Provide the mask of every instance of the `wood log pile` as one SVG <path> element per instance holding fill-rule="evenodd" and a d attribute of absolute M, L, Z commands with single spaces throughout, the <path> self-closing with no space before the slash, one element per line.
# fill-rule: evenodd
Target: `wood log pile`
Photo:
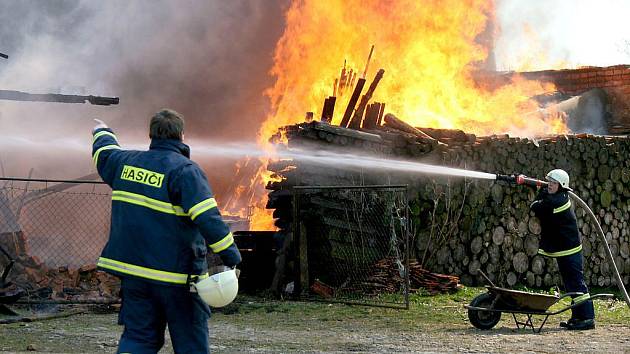
<path fill-rule="evenodd" d="M 415 292 L 422 289 L 431 294 L 445 293 L 456 291 L 460 279 L 456 276 L 434 273 L 424 269 L 417 261 L 410 262 L 410 272 L 409 276 L 410 284 L 410 291 Z M 368 279 L 368 285 L 373 284 L 381 285 L 374 290 L 386 289 L 389 292 L 395 292 L 402 282 L 399 272 L 396 271 L 396 266 L 394 260 L 390 259 L 386 259 L 375 264 L 375 272 Z"/>
<path fill-rule="evenodd" d="M 380 260 L 369 270 L 367 276 L 363 279 L 353 281 L 345 285 L 341 290 L 351 292 L 360 292 L 370 295 L 376 295 L 384 293 L 394 293 L 400 291 L 404 282 L 394 258 L 389 257 Z M 450 293 L 454 292 L 458 289 L 459 279 L 457 276 L 433 273 L 423 268 L 416 260 L 409 263 L 409 292 L 416 292 L 421 289 L 432 295 L 442 293 Z M 320 282 L 316 282 L 316 288 L 320 289 L 324 288 Z M 323 294 L 333 294 L 329 291 L 322 291 Z"/>
<path fill-rule="evenodd" d="M 290 233 L 292 220 L 291 187 L 298 185 L 358 185 L 407 183 L 411 189 L 410 212 L 414 242 L 414 256 L 420 265 L 431 271 L 460 276 L 463 285 L 486 284 L 476 270 L 481 269 L 497 284 L 512 287 L 518 284 L 540 288 L 561 284 L 555 261 L 537 254 L 541 223 L 528 209 L 536 193 L 526 187 L 506 185 L 489 180 L 466 180 L 462 178 L 396 174 L 336 166 L 313 166 L 297 161 L 284 161 L 271 162 L 268 167 L 282 181 L 270 183 L 267 187 L 271 190 L 267 207 L 273 209 L 277 227 Z M 410 127 L 400 120 L 386 115 L 383 125 L 368 129 L 348 129 L 314 121 L 283 128 L 290 148 L 329 150 L 340 152 L 357 152 L 395 159 L 404 159 L 491 173 L 518 174 L 541 178 L 551 169 L 562 168 L 569 172 L 575 192 L 589 204 L 598 217 L 625 283 L 630 280 L 630 236 L 628 230 L 630 211 L 630 140 L 624 136 L 597 136 L 585 134 L 549 136 L 531 139 L 497 135 L 477 137 L 459 130 L 447 130 Z M 584 246 L 586 282 L 592 286 L 609 286 L 613 281 L 604 248 L 584 211 L 574 206 Z"/>
<path fill-rule="evenodd" d="M 29 255 L 25 235 L 22 231 L 13 232 L 0 234 L 0 243 L 10 255 L 14 258 L 15 262 L 7 280 L 12 282 L 16 286 L 26 291 L 28 299 L 40 299 L 78 301 L 105 301 L 118 299 L 118 295 L 120 287 L 120 280 L 102 271 L 96 271 L 96 264 L 86 265 L 78 268 L 58 267 L 49 267 L 38 259 L 38 257 Z M 8 260 L 0 256 L 0 269 L 4 269 L 8 264 Z"/>
<path fill-rule="evenodd" d="M 446 199 L 444 209 L 457 208 L 461 211 L 451 233 L 442 240 L 440 234 L 419 233 L 417 240 L 418 249 L 425 248 L 425 254 L 435 254 L 437 269 L 461 275 L 464 283 L 478 282 L 477 268 L 484 270 L 494 280 L 512 287 L 518 283 L 533 287 L 547 287 L 561 283 L 555 261 L 537 254 L 540 231 L 539 220 L 527 209 L 536 192 L 525 188 L 508 186 L 482 181 L 452 183 L 442 187 L 452 189 L 449 206 Z M 576 135 L 547 137 L 537 141 L 499 136 L 478 139 L 474 145 L 451 148 L 443 156 L 444 164 L 476 170 L 509 174 L 518 173 L 541 178 L 552 168 L 564 168 L 572 176 L 572 186 L 577 194 L 588 203 L 598 216 L 618 266 L 627 283 L 630 272 L 630 258 L 627 251 L 628 238 L 627 225 L 630 202 L 630 191 L 624 181 L 630 180 L 630 161 L 626 158 L 630 152 L 630 141 L 625 137 L 608 137 L 583 135 Z M 613 280 L 605 254 L 605 250 L 584 210 L 577 208 L 576 212 L 584 246 L 585 276 L 590 285 L 609 286 Z M 423 210 L 422 202 L 439 199 L 439 195 L 429 193 L 423 198 L 417 198 L 415 208 L 416 222 L 431 222 L 430 218 L 423 218 L 422 214 L 430 212 L 431 208 Z M 433 215 L 440 225 L 449 216 L 446 209 L 446 216 Z M 460 242 L 453 241 L 452 235 L 459 237 Z M 443 193 L 442 199 L 450 198 Z M 433 250 L 426 251 L 433 244 Z"/>

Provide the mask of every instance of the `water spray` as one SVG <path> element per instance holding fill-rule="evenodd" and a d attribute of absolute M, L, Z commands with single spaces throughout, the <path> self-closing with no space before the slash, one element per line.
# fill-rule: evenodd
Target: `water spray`
<path fill-rule="evenodd" d="M 326 151 L 318 151 L 293 148 L 289 149 L 277 147 L 272 152 L 263 150 L 257 145 L 245 143 L 237 143 L 215 144 L 208 146 L 201 142 L 193 142 L 192 145 L 196 146 L 194 155 L 208 157 L 235 158 L 249 157 L 254 158 L 291 159 L 302 162 L 322 165 L 371 170 L 396 171 L 404 173 L 416 173 L 493 180 L 506 182 L 512 184 L 539 187 L 547 186 L 548 182 L 521 175 L 512 175 L 494 174 L 427 164 L 417 162 L 384 158 L 366 155 L 341 153 Z M 618 286 L 624 297 L 625 301 L 630 308 L 630 299 L 624 285 L 602 229 L 595 215 L 585 202 L 569 189 L 569 194 L 580 206 L 586 210 L 595 224 L 597 232 L 606 247 L 608 259 L 613 268 Z M 26 142 L 29 146 L 43 148 L 48 147 L 51 142 L 39 143 L 25 139 L 10 139 L 3 142 L 4 145 L 12 143 L 23 147 Z M 80 151 L 84 150 L 85 142 L 74 140 L 66 141 L 61 145 Z M 131 144 L 132 148 L 143 149 L 143 144 Z M 55 146 L 59 145 L 59 141 L 54 141 Z"/>
<path fill-rule="evenodd" d="M 568 189 L 568 194 L 586 211 L 593 221 L 596 226 L 597 232 L 603 242 L 607 251 L 607 258 L 612 267 L 616 280 L 619 289 L 623 295 L 625 301 L 630 309 L 630 298 L 625 288 L 624 284 L 617 267 L 607 241 L 600 224 L 595 215 L 588 205 L 577 195 L 572 190 Z M 526 175 L 506 175 L 496 174 L 496 180 L 521 185 L 536 187 L 540 187 L 548 185 L 548 182 L 525 176 Z"/>

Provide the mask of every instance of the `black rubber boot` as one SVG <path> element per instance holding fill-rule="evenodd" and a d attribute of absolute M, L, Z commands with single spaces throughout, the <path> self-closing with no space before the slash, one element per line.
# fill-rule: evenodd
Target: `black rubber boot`
<path fill-rule="evenodd" d="M 570 318 L 567 322 L 564 321 L 560 322 L 559 326 L 563 328 L 568 328 L 570 323 L 571 324 L 578 320 L 574 318 Z"/>
<path fill-rule="evenodd" d="M 567 323 L 567 329 L 570 330 L 587 330 L 594 329 L 595 327 L 595 323 L 594 319 L 586 319 L 584 320 L 575 320 L 577 321 Z"/>

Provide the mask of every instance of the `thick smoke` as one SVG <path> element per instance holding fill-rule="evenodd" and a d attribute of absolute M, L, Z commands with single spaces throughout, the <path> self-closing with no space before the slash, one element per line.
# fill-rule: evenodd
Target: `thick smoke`
<path fill-rule="evenodd" d="M 539 70 L 576 67 L 588 65 L 595 66 L 608 66 L 630 62 L 630 26 L 626 25 L 630 7 L 630 2 L 625 0 L 579 1 L 555 0 L 540 1 L 522 0 L 497 0 L 497 14 L 499 33 L 496 43 L 495 51 L 497 66 L 500 70 Z"/>
<path fill-rule="evenodd" d="M 89 151 L 92 118 L 98 117 L 109 123 L 118 133 L 122 144 L 148 144 L 147 129 L 149 116 L 162 107 L 170 107 L 184 114 L 187 122 L 186 137 L 212 145 L 228 141 L 254 141 L 260 123 L 266 114 L 268 102 L 261 92 L 273 82 L 267 71 L 271 66 L 274 46 L 284 26 L 283 15 L 285 1 L 187 1 L 175 0 L 51 1 L 22 1 L 0 0 L 0 52 L 10 55 L 8 60 L 0 59 L 0 89 L 20 90 L 39 93 L 49 92 L 119 96 L 121 105 L 105 107 L 79 104 L 0 102 L 0 157 L 6 175 L 23 176 L 33 167 L 37 177 L 70 178 L 93 172 Z M 226 189 L 233 173 L 233 161 L 208 161 L 197 155 L 195 159 L 204 165 L 217 191 Z"/>

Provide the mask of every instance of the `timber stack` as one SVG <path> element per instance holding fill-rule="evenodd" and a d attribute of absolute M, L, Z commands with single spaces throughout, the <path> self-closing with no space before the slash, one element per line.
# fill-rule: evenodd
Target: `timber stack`
<path fill-rule="evenodd" d="M 515 187 L 485 180 L 405 175 L 330 166 L 325 167 L 284 160 L 270 163 L 268 167 L 282 181 L 269 183 L 268 208 L 275 209 L 276 227 L 290 233 L 292 220 L 291 187 L 302 185 L 357 185 L 406 183 L 410 188 L 410 210 L 416 258 L 421 265 L 432 271 L 459 275 L 465 285 L 484 283 L 476 271 L 481 268 L 493 281 L 510 286 L 521 284 L 536 288 L 560 284 L 556 263 L 537 254 L 540 231 L 539 220 L 528 210 L 536 192 L 525 187 Z M 506 174 L 522 174 L 541 178 L 552 168 L 563 168 L 571 174 L 574 191 L 590 205 L 598 217 L 625 282 L 630 274 L 630 255 L 628 225 L 630 218 L 630 158 L 630 139 L 622 136 L 565 135 L 541 138 L 536 140 L 499 135 L 479 137 L 456 130 L 418 129 L 422 134 L 400 130 L 387 123 L 377 130 L 356 131 L 312 121 L 284 128 L 290 148 L 322 150 L 327 149 L 344 153 L 369 153 L 394 159 L 407 159 L 472 170 Z M 609 286 L 612 279 L 604 248 L 584 210 L 577 208 L 578 226 L 582 234 L 585 258 L 585 276 L 590 285 Z"/>
<path fill-rule="evenodd" d="M 375 263 L 373 268 L 369 272 L 365 280 L 360 280 L 356 282 L 351 282 L 343 288 L 344 291 L 353 292 L 361 291 L 369 295 L 375 296 L 384 292 L 393 293 L 398 291 L 400 284 L 404 283 L 397 269 L 396 260 L 391 258 L 385 258 Z M 409 268 L 409 291 L 415 292 L 421 289 L 431 294 L 448 293 L 452 293 L 457 291 L 459 284 L 459 278 L 456 276 L 434 273 L 425 269 L 416 261 L 410 263 Z"/>
<path fill-rule="evenodd" d="M 528 208 L 536 192 L 525 187 L 504 185 L 494 181 L 383 172 L 368 169 L 310 165 L 304 161 L 281 160 L 269 163 L 268 168 L 280 180 L 268 184 L 269 193 L 268 208 L 273 209 L 277 227 L 287 234 L 291 233 L 293 212 L 291 188 L 295 186 L 405 184 L 409 186 L 409 206 L 413 244 L 412 256 L 418 265 L 433 272 L 458 275 L 464 285 L 486 284 L 477 271 L 482 270 L 497 284 L 512 287 L 517 284 L 541 288 L 561 284 L 556 262 L 537 254 L 541 225 Z M 366 113 L 352 115 L 339 126 L 316 121 L 288 126 L 281 129 L 287 148 L 316 151 L 329 150 L 337 153 L 364 154 L 398 160 L 408 160 L 492 173 L 521 174 L 542 179 L 550 169 L 561 168 L 569 172 L 575 192 L 588 203 L 598 217 L 624 281 L 628 284 L 630 273 L 630 235 L 628 231 L 630 216 L 630 140 L 625 136 L 602 136 L 586 134 L 573 134 L 539 137 L 535 139 L 514 137 L 507 135 L 476 136 L 460 130 L 435 129 L 411 126 L 391 114 L 383 114 L 383 103 L 371 107 L 365 102 L 362 106 Z M 603 245 L 585 211 L 574 206 L 582 236 L 585 261 L 585 279 L 589 285 L 604 287 L 614 283 Z M 339 198 L 330 202 L 343 203 Z"/>

